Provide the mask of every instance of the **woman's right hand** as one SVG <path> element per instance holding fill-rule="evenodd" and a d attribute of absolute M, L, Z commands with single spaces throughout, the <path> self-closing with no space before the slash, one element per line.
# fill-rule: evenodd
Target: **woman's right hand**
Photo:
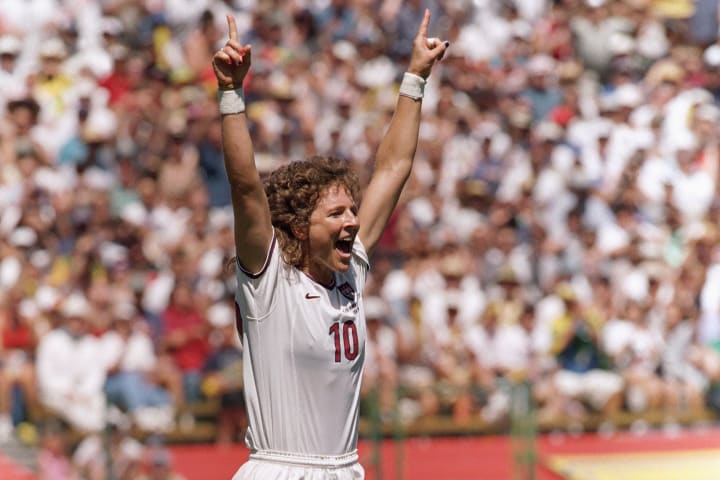
<path fill-rule="evenodd" d="M 235 20 L 232 15 L 227 15 L 227 19 L 229 31 L 229 37 L 225 45 L 214 54 L 212 63 L 214 72 L 220 89 L 227 90 L 240 88 L 251 64 L 251 45 L 242 46 L 238 40 L 237 28 Z"/>

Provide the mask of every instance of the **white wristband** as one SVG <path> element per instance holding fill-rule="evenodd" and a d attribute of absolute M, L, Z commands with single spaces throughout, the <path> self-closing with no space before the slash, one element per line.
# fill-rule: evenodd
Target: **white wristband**
<path fill-rule="evenodd" d="M 423 98 L 426 81 L 425 79 L 415 74 L 409 72 L 405 72 L 400 86 L 399 95 L 406 96 L 415 99 L 421 99 Z"/>
<path fill-rule="evenodd" d="M 219 108 L 221 115 L 239 114 L 245 111 L 244 93 L 242 88 L 236 88 L 238 89 L 226 90 L 218 90 L 217 96 Z"/>

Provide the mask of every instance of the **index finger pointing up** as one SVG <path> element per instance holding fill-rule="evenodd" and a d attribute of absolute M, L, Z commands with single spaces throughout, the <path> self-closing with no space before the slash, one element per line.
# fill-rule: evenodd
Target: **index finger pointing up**
<path fill-rule="evenodd" d="M 425 9 L 425 11 L 424 16 L 417 33 L 418 37 L 422 38 L 426 38 L 427 36 L 428 24 L 429 26 L 430 13 L 429 9 Z"/>
<path fill-rule="evenodd" d="M 232 40 L 237 40 L 238 36 L 237 32 L 237 28 L 234 16 L 230 14 L 229 14 L 225 17 L 227 18 L 229 33 L 229 39 Z"/>

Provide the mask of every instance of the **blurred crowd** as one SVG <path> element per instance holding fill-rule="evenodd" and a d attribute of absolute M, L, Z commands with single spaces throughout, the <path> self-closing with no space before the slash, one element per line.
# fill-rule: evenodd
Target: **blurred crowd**
<path fill-rule="evenodd" d="M 219 441 L 236 441 L 244 423 L 240 366 L 242 358 L 235 331 L 232 213 L 223 162 L 211 56 L 226 39 L 226 12 L 236 15 L 240 38 L 253 46 L 253 64 L 245 89 L 258 169 L 264 174 L 277 166 L 315 153 L 345 158 L 366 181 L 377 146 L 393 110 L 414 35 L 426 7 L 432 11 L 430 34 L 450 41 L 450 50 L 428 81 L 415 169 L 373 261 L 366 302 L 369 331 L 364 388 L 383 418 L 449 414 L 459 422 L 478 417 L 498 423 L 507 417 L 513 383 L 529 381 L 541 420 L 580 418 L 587 414 L 664 409 L 668 415 L 709 405 L 720 409 L 720 122 L 720 46 L 716 0 L 157 0 L 0 0 L 0 413 L 0 438 L 11 436 L 21 422 L 49 410 L 78 432 L 100 433 L 118 413 L 140 430 L 163 433 L 193 420 L 178 415 L 186 405 L 207 398 L 220 398 Z"/>

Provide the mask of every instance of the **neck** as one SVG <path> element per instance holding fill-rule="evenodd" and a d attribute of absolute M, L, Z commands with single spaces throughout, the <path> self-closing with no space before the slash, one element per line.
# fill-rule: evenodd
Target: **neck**
<path fill-rule="evenodd" d="M 312 265 L 312 264 L 303 268 L 302 270 L 309 278 L 323 286 L 327 288 L 333 287 L 334 279 L 333 271 L 324 266 L 320 265 Z"/>

